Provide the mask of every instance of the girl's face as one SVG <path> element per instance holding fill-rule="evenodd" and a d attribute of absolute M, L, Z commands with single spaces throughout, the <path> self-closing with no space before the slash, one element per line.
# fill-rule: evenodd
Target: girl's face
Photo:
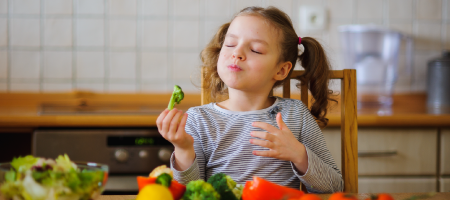
<path fill-rule="evenodd" d="M 280 54 L 280 50 L 278 46 L 279 39 L 279 35 L 274 27 L 268 24 L 263 18 L 258 16 L 247 15 L 237 17 L 233 20 L 228 29 L 220 54 L 218 61 L 218 73 L 221 79 L 229 88 L 249 92 L 266 92 L 271 89 L 276 81 L 285 78 L 279 76 L 280 69 L 287 63 L 278 63 Z"/>

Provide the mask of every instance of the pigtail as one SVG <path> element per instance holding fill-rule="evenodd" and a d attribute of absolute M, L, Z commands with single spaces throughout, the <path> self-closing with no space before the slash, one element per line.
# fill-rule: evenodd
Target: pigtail
<path fill-rule="evenodd" d="M 302 38 L 301 44 L 304 46 L 304 52 L 300 55 L 298 57 L 302 67 L 304 68 L 305 72 L 299 79 L 302 85 L 309 84 L 309 89 L 313 97 L 314 101 L 310 109 L 312 114 L 315 118 L 321 128 L 325 127 L 328 123 L 328 119 L 325 117 L 327 113 L 328 105 L 329 101 L 337 102 L 336 100 L 331 98 L 333 91 L 329 89 L 329 81 L 331 73 L 331 68 L 329 62 L 327 58 L 324 50 L 320 43 L 313 38 L 309 37 Z"/>
<path fill-rule="evenodd" d="M 204 76 L 203 89 L 211 95 L 209 97 L 212 102 L 216 102 L 220 97 L 220 95 L 226 94 L 226 87 L 224 83 L 220 78 L 217 69 L 217 64 L 226 34 L 231 23 L 227 23 L 222 25 L 219 29 L 215 35 L 205 48 L 202 50 L 201 55 L 202 64 L 201 68 L 203 69 Z"/>

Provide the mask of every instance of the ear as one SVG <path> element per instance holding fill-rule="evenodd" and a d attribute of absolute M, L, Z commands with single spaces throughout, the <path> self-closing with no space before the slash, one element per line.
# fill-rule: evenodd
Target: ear
<path fill-rule="evenodd" d="M 287 77 L 289 73 L 292 68 L 292 63 L 288 61 L 287 62 L 281 63 L 279 65 L 278 70 L 274 77 L 275 80 L 278 81 L 283 80 Z"/>

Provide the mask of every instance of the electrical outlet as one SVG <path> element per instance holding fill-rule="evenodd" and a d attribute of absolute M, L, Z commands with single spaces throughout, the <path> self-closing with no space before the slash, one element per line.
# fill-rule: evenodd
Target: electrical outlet
<path fill-rule="evenodd" d="M 324 30 L 326 25 L 327 15 L 325 7 L 319 6 L 301 6 L 300 9 L 300 27 L 302 31 L 322 31 Z"/>

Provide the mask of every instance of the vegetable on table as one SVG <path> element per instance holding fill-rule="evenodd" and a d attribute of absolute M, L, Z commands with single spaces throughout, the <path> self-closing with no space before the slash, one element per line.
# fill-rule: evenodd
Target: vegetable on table
<path fill-rule="evenodd" d="M 354 195 L 341 192 L 335 192 L 337 193 L 333 193 L 329 198 L 329 200 L 357 200 L 357 199 Z"/>
<path fill-rule="evenodd" d="M 173 173 L 167 166 L 163 165 L 156 168 L 150 173 L 149 177 L 138 176 L 137 179 L 138 186 L 139 190 L 139 194 L 147 185 L 161 185 L 165 187 L 169 190 L 173 197 L 173 199 L 177 200 L 181 199 L 181 198 L 186 190 L 186 187 L 175 180 L 173 180 Z"/>
<path fill-rule="evenodd" d="M 219 194 L 210 183 L 206 182 L 205 181 L 200 179 L 201 180 L 190 181 L 186 186 L 186 191 L 183 196 L 181 200 L 201 200 L 205 199 L 210 200 L 220 200 L 220 196 Z"/>
<path fill-rule="evenodd" d="M 388 194 L 384 193 L 380 193 L 380 194 L 371 195 L 371 197 L 366 199 L 367 200 L 394 200 L 392 196 Z"/>
<path fill-rule="evenodd" d="M 136 200 L 172 200 L 174 199 L 171 193 L 168 189 L 167 187 L 157 184 L 150 184 L 152 185 L 147 185 L 140 191 L 136 197 Z"/>
<path fill-rule="evenodd" d="M 288 200 L 322 200 L 318 195 L 314 194 L 305 194 L 299 198 L 294 198 Z"/>
<path fill-rule="evenodd" d="M 174 86 L 174 90 L 171 97 L 168 107 L 169 110 L 172 110 L 176 102 L 177 105 L 178 104 L 183 100 L 184 96 L 184 94 L 180 86 L 176 85 Z"/>
<path fill-rule="evenodd" d="M 242 197 L 243 186 L 237 186 L 236 182 L 228 175 L 227 175 L 223 173 L 217 173 L 209 178 L 207 182 L 211 184 L 214 188 L 220 195 L 220 199 L 223 200 L 238 200 Z"/>
<path fill-rule="evenodd" d="M 242 195 L 243 200 L 269 200 L 290 199 L 297 199 L 304 195 L 304 192 L 291 188 L 290 188 L 276 184 L 259 177 L 254 176 L 252 181 L 247 181 L 244 187 Z"/>

